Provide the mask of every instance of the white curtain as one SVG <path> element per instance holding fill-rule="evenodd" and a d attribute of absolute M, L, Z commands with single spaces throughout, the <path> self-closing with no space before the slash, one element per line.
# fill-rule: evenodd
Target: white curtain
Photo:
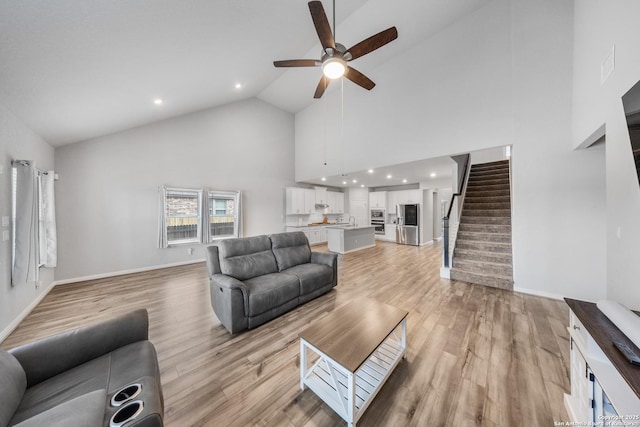
<path fill-rule="evenodd" d="M 14 286 L 36 280 L 36 246 L 37 230 L 36 226 L 37 216 L 37 189 L 36 170 L 32 161 L 21 160 L 12 162 L 12 217 L 13 223 L 12 256 L 12 267 L 11 284 Z"/>
<path fill-rule="evenodd" d="M 200 242 L 204 244 L 210 243 L 211 237 L 210 211 L 209 210 L 209 191 L 206 187 L 201 190 L 201 202 L 200 206 L 201 230 Z"/>
<path fill-rule="evenodd" d="M 39 266 L 52 268 L 57 266 L 57 242 L 54 189 L 55 173 L 53 170 L 40 174 L 39 179 L 40 186 L 39 191 Z"/>
<path fill-rule="evenodd" d="M 164 185 L 159 187 L 159 192 L 158 197 L 159 201 L 158 210 L 158 248 L 168 248 L 168 243 L 166 221 L 166 214 L 165 210 L 167 193 L 167 189 Z"/>

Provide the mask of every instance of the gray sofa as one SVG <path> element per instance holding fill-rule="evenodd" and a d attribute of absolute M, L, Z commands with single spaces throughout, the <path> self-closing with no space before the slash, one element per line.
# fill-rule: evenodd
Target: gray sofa
<path fill-rule="evenodd" d="M 290 232 L 261 236 L 223 240 L 216 245 L 207 247 L 207 263 L 209 274 L 212 306 L 218 318 L 231 334 L 258 326 L 302 304 L 330 291 L 337 283 L 337 254 L 312 252 L 305 234 L 301 232 Z"/>
<path fill-rule="evenodd" d="M 50 427 L 57 426 L 72 427 L 109 426 L 113 416 L 115 426 L 123 424 L 130 415 L 136 415 L 126 423 L 126 427 L 154 427 L 163 425 L 163 398 L 156 352 L 154 347 L 148 340 L 148 315 L 146 310 L 138 310 L 110 320 L 56 335 L 6 351 L 0 348 L 0 427 L 11 426 L 29 427 L 42 426 Z M 140 385 L 126 389 L 122 394 L 118 392 L 130 384 Z"/>

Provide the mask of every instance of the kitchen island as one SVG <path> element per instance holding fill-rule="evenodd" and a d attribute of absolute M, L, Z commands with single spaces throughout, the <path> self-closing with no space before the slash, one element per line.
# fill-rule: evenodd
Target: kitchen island
<path fill-rule="evenodd" d="M 375 226 L 348 226 L 332 226 L 326 227 L 328 240 L 328 247 L 329 251 L 343 254 L 372 247 L 376 246 L 374 236 Z"/>

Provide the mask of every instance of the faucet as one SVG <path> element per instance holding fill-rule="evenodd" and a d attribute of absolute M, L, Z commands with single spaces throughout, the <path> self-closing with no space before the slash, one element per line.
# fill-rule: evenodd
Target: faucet
<path fill-rule="evenodd" d="M 350 216 L 348 221 L 349 221 L 350 226 L 351 224 L 351 219 L 353 219 L 353 226 L 357 226 L 357 221 L 355 217 L 354 216 Z"/>

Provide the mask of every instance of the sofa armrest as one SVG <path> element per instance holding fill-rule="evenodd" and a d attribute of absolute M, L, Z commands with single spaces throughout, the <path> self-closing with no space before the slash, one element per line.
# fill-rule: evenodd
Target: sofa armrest
<path fill-rule="evenodd" d="M 241 281 L 233 277 L 222 274 L 213 274 L 211 277 L 211 284 L 214 285 L 220 286 L 227 289 L 238 289 L 245 293 L 246 293 L 246 285 Z"/>
<path fill-rule="evenodd" d="M 248 291 L 246 285 L 241 281 L 232 277 L 221 274 L 212 274 L 210 278 L 211 304 L 219 320 L 227 329 L 232 334 L 242 330 L 247 329 L 248 297 Z"/>
<path fill-rule="evenodd" d="M 311 252 L 311 262 L 318 264 L 324 264 L 336 269 L 337 269 L 337 260 L 338 256 L 336 253 L 316 252 Z"/>
<path fill-rule="evenodd" d="M 333 270 L 333 286 L 338 286 L 338 255 L 335 253 L 315 252 L 311 252 L 311 263 L 322 264 L 330 266 Z"/>
<path fill-rule="evenodd" d="M 148 339 L 148 313 L 146 309 L 140 309 L 109 320 L 79 328 L 42 339 L 10 350 L 11 354 L 19 361 L 25 371 L 27 379 L 27 387 L 31 387 L 47 379 L 88 361 L 109 353 L 119 348 L 132 343 Z"/>

